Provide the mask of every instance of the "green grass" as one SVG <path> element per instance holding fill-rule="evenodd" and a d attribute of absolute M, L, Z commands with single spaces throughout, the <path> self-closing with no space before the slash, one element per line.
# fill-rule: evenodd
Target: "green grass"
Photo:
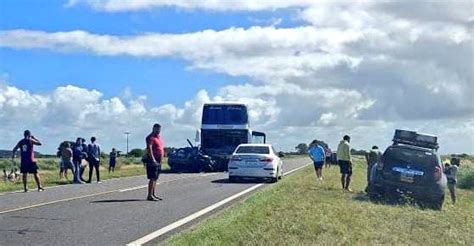
<path fill-rule="evenodd" d="M 448 198 L 442 211 L 425 210 L 409 205 L 400 205 L 396 206 L 370 203 L 362 191 L 365 187 L 365 169 L 359 160 L 355 169 L 353 185 L 354 193 L 343 193 L 340 188 L 338 168 L 324 169 L 325 181 L 316 183 L 313 167 L 308 167 L 299 172 L 285 178 L 279 183 L 260 191 L 193 229 L 173 237 L 167 243 L 171 245 L 380 245 L 455 245 L 472 244 L 474 240 L 474 191 L 459 189 L 459 202 L 454 208 Z"/>
<path fill-rule="evenodd" d="M 108 173 L 108 159 L 101 160 L 101 180 L 125 177 L 144 175 L 145 173 L 145 169 L 141 162 L 141 158 L 120 158 L 114 173 Z M 59 185 L 72 184 L 72 173 L 68 171 L 69 180 L 59 180 L 59 159 L 55 158 L 41 158 L 37 159 L 39 168 L 40 177 L 44 187 Z M 9 182 L 4 182 L 3 179 L 0 183 L 0 192 L 5 192 L 23 190 L 23 186 L 21 180 L 15 183 Z M 11 159 L 0 159 L 0 170 L 6 167 L 9 171 L 11 167 Z M 32 175 L 28 175 L 28 185 L 29 189 L 36 189 L 35 183 Z M 163 167 L 164 171 L 169 169 L 166 158 Z M 86 180 L 88 177 L 88 167 L 87 167 L 83 176 Z M 93 175 L 93 182 L 95 179 L 95 172 Z M 18 168 L 20 164 L 16 163 L 16 167 Z"/>

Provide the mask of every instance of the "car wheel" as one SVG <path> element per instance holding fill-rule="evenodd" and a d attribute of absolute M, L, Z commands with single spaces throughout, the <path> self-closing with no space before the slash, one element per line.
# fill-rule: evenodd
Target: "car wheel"
<path fill-rule="evenodd" d="M 236 183 L 238 179 L 236 178 L 238 177 L 233 176 L 229 176 L 229 182 L 235 183 L 235 181 Z"/>
<path fill-rule="evenodd" d="M 442 210 L 442 209 L 444 202 L 444 195 L 442 198 L 436 201 L 431 202 L 429 205 L 430 208 L 436 210 Z"/>
<path fill-rule="evenodd" d="M 271 183 L 275 183 L 278 182 L 278 174 L 276 177 L 272 177 L 271 179 Z"/>
<path fill-rule="evenodd" d="M 279 176 L 278 177 L 279 180 L 281 180 L 283 176 L 281 172 L 281 169 L 279 169 L 278 172 Z"/>
<path fill-rule="evenodd" d="M 383 195 L 382 194 L 378 188 L 370 184 L 367 190 L 370 201 L 378 203 L 377 202 L 383 201 L 382 200 Z"/>

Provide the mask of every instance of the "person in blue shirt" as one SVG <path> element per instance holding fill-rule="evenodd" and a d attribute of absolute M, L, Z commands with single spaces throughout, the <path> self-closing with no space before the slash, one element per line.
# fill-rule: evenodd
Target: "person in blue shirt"
<path fill-rule="evenodd" d="M 309 151 L 308 149 L 309 155 L 312 160 L 313 161 L 316 172 L 317 177 L 318 181 L 323 179 L 322 174 L 322 169 L 325 163 L 325 151 L 320 142 L 316 140 L 315 140 L 310 144 L 310 145 Z"/>

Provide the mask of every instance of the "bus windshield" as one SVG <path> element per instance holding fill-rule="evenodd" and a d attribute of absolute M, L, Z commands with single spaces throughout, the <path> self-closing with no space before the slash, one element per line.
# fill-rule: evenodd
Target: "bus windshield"
<path fill-rule="evenodd" d="M 235 125 L 239 125 L 248 124 L 248 119 L 247 110 L 246 106 L 242 105 L 204 105 L 203 111 L 202 124 L 214 124 Z"/>

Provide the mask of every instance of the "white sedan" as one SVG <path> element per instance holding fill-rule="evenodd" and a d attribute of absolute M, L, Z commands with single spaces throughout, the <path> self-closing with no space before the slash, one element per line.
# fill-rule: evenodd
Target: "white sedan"
<path fill-rule="evenodd" d="M 239 178 L 245 177 L 256 178 L 270 178 L 272 182 L 276 182 L 282 177 L 283 171 L 283 163 L 271 144 L 241 144 L 236 149 L 232 155 L 228 165 L 229 181 L 235 181 Z"/>

